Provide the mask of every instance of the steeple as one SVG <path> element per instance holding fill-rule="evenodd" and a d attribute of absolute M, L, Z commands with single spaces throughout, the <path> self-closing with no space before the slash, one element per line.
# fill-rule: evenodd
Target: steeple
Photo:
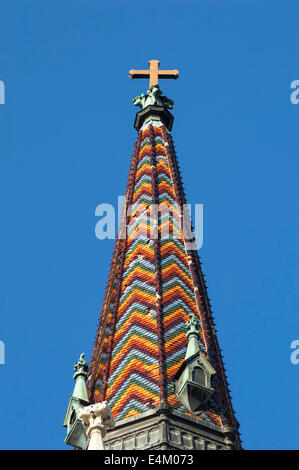
<path fill-rule="evenodd" d="M 130 166 L 124 211 L 120 231 L 122 235 L 116 241 L 90 367 L 90 375 L 88 386 L 90 403 L 107 401 L 116 423 L 115 428 L 107 432 L 105 443 L 106 449 L 237 449 L 241 447 L 237 421 L 233 410 L 223 363 L 201 266 L 192 235 L 185 227 L 185 198 L 175 148 L 170 133 L 174 119 L 169 110 L 174 106 L 173 101 L 165 97 L 159 87 L 157 68 L 148 93 L 134 98 L 133 103 L 141 108 L 136 116 L 134 126 L 138 133 Z M 150 71 L 130 71 L 131 78 L 150 76 Z M 162 78 L 177 78 L 179 71 L 166 71 Z"/>

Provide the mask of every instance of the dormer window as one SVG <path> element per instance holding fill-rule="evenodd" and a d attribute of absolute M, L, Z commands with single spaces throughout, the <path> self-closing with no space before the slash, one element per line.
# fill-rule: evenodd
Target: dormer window
<path fill-rule="evenodd" d="M 216 372 L 215 370 L 208 360 L 202 353 L 199 346 L 199 339 L 200 335 L 199 330 L 199 320 L 194 314 L 190 314 L 191 319 L 187 324 L 188 331 L 186 335 L 188 340 L 188 345 L 184 362 L 181 365 L 174 377 L 175 393 L 177 397 L 186 408 L 193 413 L 201 413 L 204 409 L 209 399 L 214 392 L 214 390 L 211 384 L 211 378 Z"/>

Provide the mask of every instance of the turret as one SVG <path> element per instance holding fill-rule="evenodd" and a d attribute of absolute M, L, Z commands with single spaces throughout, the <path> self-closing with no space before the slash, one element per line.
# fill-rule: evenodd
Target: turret
<path fill-rule="evenodd" d="M 211 378 L 216 372 L 210 363 L 200 351 L 199 342 L 199 322 L 197 318 L 194 314 L 190 314 L 190 320 L 186 323 L 187 329 L 186 336 L 188 340 L 188 345 L 184 362 L 182 364 L 174 377 L 175 385 L 175 394 L 182 404 L 192 413 L 199 414 L 207 408 L 205 406 L 208 400 L 214 392 L 214 390 L 211 385 Z"/>
<path fill-rule="evenodd" d="M 74 365 L 75 373 L 73 377 L 75 381 L 74 391 L 69 401 L 63 424 L 63 426 L 67 428 L 67 435 L 65 439 L 65 443 L 79 449 L 87 449 L 88 441 L 83 424 L 79 416 L 79 411 L 84 407 L 89 405 L 88 392 L 87 394 L 86 382 L 88 375 L 88 365 L 84 358 L 85 354 L 82 352 L 78 361 Z"/>

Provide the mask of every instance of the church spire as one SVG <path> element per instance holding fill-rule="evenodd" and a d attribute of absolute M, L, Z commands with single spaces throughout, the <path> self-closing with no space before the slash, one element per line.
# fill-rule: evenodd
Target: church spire
<path fill-rule="evenodd" d="M 163 96 L 158 84 L 158 78 L 177 78 L 179 71 L 166 71 L 160 76 L 156 69 L 155 75 L 151 76 L 151 71 L 130 71 L 131 78 L 153 77 L 147 94 L 134 98 L 134 104 L 142 109 L 137 113 L 134 125 L 138 133 L 130 168 L 120 237 L 116 241 L 101 316 L 90 367 L 89 394 L 91 403 L 107 400 L 116 423 L 115 429 L 108 432 L 105 438 L 106 447 L 111 449 L 190 448 L 198 449 L 237 448 L 241 446 L 237 423 L 232 406 L 227 382 L 209 301 L 198 255 L 193 242 L 192 234 L 184 229 L 186 201 L 171 132 L 173 117 L 169 110 L 173 108 L 173 101 Z M 186 378 L 187 370 L 191 373 L 196 367 L 203 371 L 194 373 L 190 380 Z M 204 385 L 199 383 L 202 374 L 206 377 Z M 186 336 L 186 322 L 190 323 Z"/>

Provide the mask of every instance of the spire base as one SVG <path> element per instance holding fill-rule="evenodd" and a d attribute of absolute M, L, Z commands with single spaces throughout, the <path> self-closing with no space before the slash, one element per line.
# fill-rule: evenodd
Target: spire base
<path fill-rule="evenodd" d="M 238 448 L 238 444 L 236 440 L 235 430 L 229 427 L 224 427 L 202 420 L 197 419 L 182 412 L 169 408 L 151 410 L 116 422 L 115 428 L 107 431 L 104 441 L 106 451 L 147 450 L 172 450 L 176 451 L 197 450 L 229 450 Z"/>
<path fill-rule="evenodd" d="M 150 121 L 158 121 L 162 122 L 169 131 L 171 131 L 174 117 L 168 110 L 168 109 L 163 106 L 149 105 L 137 113 L 134 124 L 134 128 L 139 131 L 143 125 Z"/>

